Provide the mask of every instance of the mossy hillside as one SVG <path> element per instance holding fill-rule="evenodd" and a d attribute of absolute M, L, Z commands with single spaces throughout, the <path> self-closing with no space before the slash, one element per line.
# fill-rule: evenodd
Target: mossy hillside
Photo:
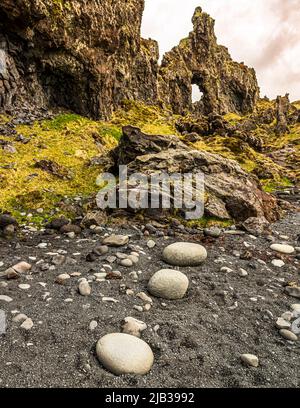
<path fill-rule="evenodd" d="M 65 196 L 73 197 L 77 195 L 86 196 L 96 191 L 96 179 L 102 168 L 88 166 L 89 160 L 95 156 L 104 155 L 111 149 L 116 146 L 120 133 L 114 125 L 95 122 L 77 115 L 67 113 L 59 115 L 55 119 L 36 123 L 32 126 L 17 126 L 18 133 L 31 139 L 28 144 L 13 142 L 14 146 L 18 152 L 14 154 L 9 154 L 0 149 L 0 185 L 1 189 L 0 200 L 0 211 L 9 211 L 16 215 L 24 211 L 33 211 L 42 207 L 46 212 L 52 208 Z M 35 167 L 35 160 L 43 160 L 51 160 L 68 169 L 73 177 L 69 180 L 64 180 Z M 102 144 L 96 144 L 93 135 L 99 135 Z M 11 137 L 2 137 L 11 142 Z"/>

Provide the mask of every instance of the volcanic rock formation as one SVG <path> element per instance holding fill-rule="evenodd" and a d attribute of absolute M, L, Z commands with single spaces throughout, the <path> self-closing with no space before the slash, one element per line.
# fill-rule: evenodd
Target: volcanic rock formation
<path fill-rule="evenodd" d="M 169 105 L 176 114 L 194 110 L 204 113 L 219 113 L 230 112 L 247 113 L 253 110 L 259 91 L 254 70 L 232 61 L 226 48 L 218 45 L 214 32 L 214 20 L 197 8 L 193 18 L 194 29 L 187 38 L 165 56 L 160 68 L 158 62 L 158 44 L 153 40 L 141 39 L 140 30 L 145 0 L 16 0 L 2 0 L 0 6 L 0 109 L 7 109 L 19 105 L 44 107 L 55 106 L 65 107 L 78 113 L 96 118 L 108 118 L 114 110 L 121 106 L 125 99 L 139 100 L 147 103 Z M 203 93 L 203 100 L 197 104 L 192 104 L 192 84 L 197 84 Z"/>
<path fill-rule="evenodd" d="M 274 221 L 279 217 L 279 209 L 276 199 L 263 191 L 257 178 L 244 172 L 236 161 L 227 159 L 218 155 L 193 149 L 183 143 L 175 136 L 168 137 L 156 135 L 149 135 L 145 134 L 135 127 L 127 126 L 123 128 L 123 134 L 119 145 L 114 153 L 117 166 L 127 164 L 128 175 L 141 172 L 147 176 L 164 173 L 172 174 L 179 173 L 204 173 L 205 189 L 206 194 L 205 201 L 205 215 L 224 219 L 233 219 L 237 221 L 244 221 L 252 217 Z M 133 191 L 139 188 L 138 184 L 130 186 Z M 174 197 L 170 197 L 172 202 Z"/>

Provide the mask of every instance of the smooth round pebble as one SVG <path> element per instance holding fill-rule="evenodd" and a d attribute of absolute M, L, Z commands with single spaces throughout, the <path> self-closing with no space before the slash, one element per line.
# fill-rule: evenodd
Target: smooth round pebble
<path fill-rule="evenodd" d="M 179 271 L 170 269 L 162 269 L 157 272 L 153 275 L 148 283 L 148 289 L 151 294 L 157 297 L 165 299 L 174 300 L 183 298 L 187 291 L 189 285 L 189 281 L 186 275 Z"/>
<path fill-rule="evenodd" d="M 183 266 L 195 266 L 199 265 L 204 262 L 207 257 L 207 253 L 206 249 L 202 246 L 198 244 L 183 242 L 177 242 L 179 243 L 174 243 L 166 247 L 163 252 L 163 260 L 168 263 L 172 265 Z"/>
<path fill-rule="evenodd" d="M 294 253 L 295 250 L 294 247 L 291 246 L 286 244 L 273 244 L 269 247 L 273 250 L 280 253 L 286 254 L 290 254 Z"/>
<path fill-rule="evenodd" d="M 150 370 L 154 361 L 154 356 L 152 351 L 148 344 L 142 340 L 134 336 L 123 333 L 112 333 L 104 336 L 97 342 L 96 349 L 96 353 L 99 360 L 103 365 L 107 369 L 116 375 L 129 374 L 146 375 Z"/>

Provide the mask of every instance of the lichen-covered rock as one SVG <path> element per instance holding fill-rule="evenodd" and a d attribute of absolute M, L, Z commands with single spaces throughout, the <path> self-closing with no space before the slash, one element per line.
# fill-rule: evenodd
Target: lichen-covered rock
<path fill-rule="evenodd" d="M 160 90 L 161 99 L 167 102 L 177 114 L 182 114 L 193 110 L 206 114 L 212 112 L 223 114 L 228 112 L 247 113 L 252 112 L 259 96 L 259 89 L 254 69 L 250 69 L 243 63 L 233 62 L 226 48 L 217 44 L 217 40 L 214 31 L 214 20 L 199 7 L 195 11 L 192 21 L 194 28 L 187 38 L 180 41 L 179 45 L 166 54 L 163 59 L 160 71 Z M 198 85 L 200 90 L 203 94 L 201 101 L 193 105 L 192 100 L 192 84 Z"/>

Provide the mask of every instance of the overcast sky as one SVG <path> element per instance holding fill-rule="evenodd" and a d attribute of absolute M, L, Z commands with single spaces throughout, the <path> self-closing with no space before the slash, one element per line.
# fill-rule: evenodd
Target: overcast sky
<path fill-rule="evenodd" d="M 227 46 L 233 58 L 237 61 L 242 61 L 256 69 L 262 96 L 266 95 L 272 98 L 280 94 L 289 93 L 291 100 L 300 100 L 300 0 L 145 0 L 146 6 L 143 19 L 142 34 L 145 38 L 151 37 L 159 41 L 161 54 L 178 44 L 179 40 L 185 37 L 192 28 L 191 19 L 196 6 L 200 6 L 216 20 L 216 32 L 219 44 Z"/>

